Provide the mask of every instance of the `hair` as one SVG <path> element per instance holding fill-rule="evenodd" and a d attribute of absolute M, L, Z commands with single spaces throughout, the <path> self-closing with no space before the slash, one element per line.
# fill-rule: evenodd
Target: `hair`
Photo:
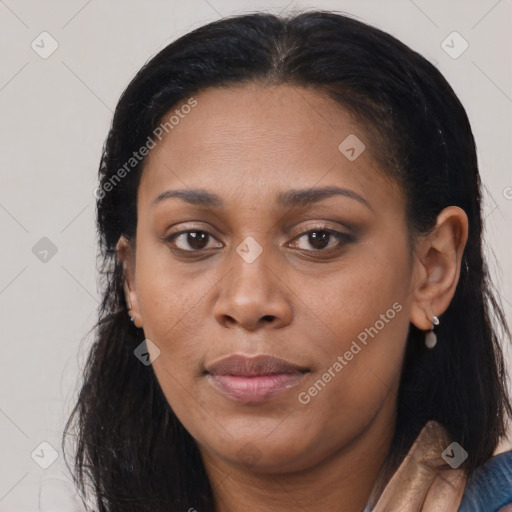
<path fill-rule="evenodd" d="M 134 355 L 134 350 L 144 339 L 144 332 L 130 322 L 123 287 L 123 267 L 116 255 L 116 244 L 122 234 L 135 244 L 137 192 L 146 157 L 127 169 L 126 162 L 145 144 L 170 110 L 206 88 L 250 84 L 310 87 L 327 95 L 358 119 L 372 139 L 371 148 L 384 173 L 399 184 L 405 198 L 408 234 L 413 237 L 431 232 L 442 209 L 453 204 L 464 210 L 470 223 L 455 294 L 437 329 L 438 343 L 434 350 L 425 349 L 422 331 L 410 325 L 397 400 L 395 433 L 385 465 L 395 469 L 427 421 L 436 419 L 469 454 L 462 468 L 469 474 L 492 456 L 512 414 L 500 338 L 511 338 L 498 297 L 493 288 L 482 250 L 481 186 L 474 139 L 466 111 L 441 73 L 423 57 L 385 32 L 336 12 L 312 11 L 285 16 L 257 13 L 228 17 L 195 29 L 167 46 L 143 66 L 120 97 L 102 153 L 99 174 L 101 193 L 97 194 L 98 268 L 102 297 L 93 342 L 86 363 L 79 396 L 64 430 L 63 446 L 73 427 L 76 439 L 73 476 L 82 496 L 93 491 L 98 512 L 181 510 L 215 511 L 212 490 L 195 441 L 176 417 L 161 390 L 151 365 L 145 367 Z M 127 172 L 114 182 L 115 176 L 123 167 Z"/>

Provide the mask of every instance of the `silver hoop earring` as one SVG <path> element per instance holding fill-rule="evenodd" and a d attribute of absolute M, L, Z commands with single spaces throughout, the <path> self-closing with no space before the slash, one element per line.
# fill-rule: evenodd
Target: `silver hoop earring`
<path fill-rule="evenodd" d="M 425 334 L 425 343 L 426 347 L 430 349 L 434 348 L 437 343 L 437 336 L 434 331 L 434 326 L 435 326 L 439 325 L 439 321 L 438 317 L 434 316 L 433 315 L 432 322 L 432 329 Z"/>

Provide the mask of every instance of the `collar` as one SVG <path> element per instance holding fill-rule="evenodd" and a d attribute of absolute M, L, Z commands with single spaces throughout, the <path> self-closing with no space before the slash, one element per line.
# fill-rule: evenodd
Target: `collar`
<path fill-rule="evenodd" d="M 457 512 L 463 496 L 467 480 L 466 472 L 461 469 L 454 469 L 443 459 L 442 454 L 452 442 L 444 426 L 437 422 L 432 420 L 426 423 L 398 468 L 387 482 L 382 490 L 382 478 L 378 479 L 371 494 L 370 498 L 363 512 L 386 512 L 400 510 L 400 512 L 416 512 L 420 510 L 424 512 Z"/>

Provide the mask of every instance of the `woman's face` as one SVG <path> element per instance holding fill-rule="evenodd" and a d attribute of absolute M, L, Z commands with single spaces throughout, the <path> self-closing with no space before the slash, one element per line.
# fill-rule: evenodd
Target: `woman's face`
<path fill-rule="evenodd" d="M 197 103 L 150 152 L 139 186 L 134 276 L 127 290 L 137 324 L 160 352 L 152 366 L 168 402 L 181 422 L 196 440 L 203 456 L 230 464 L 250 466 L 256 471 L 284 472 L 309 468 L 339 450 L 347 450 L 363 436 L 377 435 L 392 428 L 393 413 L 409 323 L 415 277 L 414 264 L 408 246 L 404 202 L 399 187 L 383 176 L 365 132 L 347 112 L 318 91 L 284 85 L 267 87 L 247 86 L 207 89 L 194 97 Z M 235 355 L 240 357 L 218 364 L 224 358 Z"/>

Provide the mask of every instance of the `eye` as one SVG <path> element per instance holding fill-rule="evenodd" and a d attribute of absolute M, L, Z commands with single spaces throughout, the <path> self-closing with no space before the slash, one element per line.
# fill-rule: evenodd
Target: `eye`
<path fill-rule="evenodd" d="M 289 245 L 308 252 L 329 252 L 342 249 L 343 245 L 350 243 L 354 240 L 351 235 L 323 226 L 315 226 L 310 229 L 293 238 Z M 219 248 L 223 246 L 212 234 L 204 230 L 194 229 L 190 229 L 174 233 L 164 239 L 173 246 L 173 250 L 182 253 L 197 253 L 206 252 L 212 249 Z"/>
<path fill-rule="evenodd" d="M 353 236 L 322 226 L 316 226 L 293 239 L 299 242 L 297 249 L 315 252 L 322 251 L 328 252 L 330 250 L 341 249 L 344 244 L 347 244 L 353 241 Z"/>
<path fill-rule="evenodd" d="M 222 247 L 220 242 L 214 244 L 208 247 L 208 243 L 215 239 L 209 232 L 202 230 L 185 230 L 166 237 L 166 241 L 174 245 L 177 250 L 183 252 L 197 252 L 208 249 Z"/>

